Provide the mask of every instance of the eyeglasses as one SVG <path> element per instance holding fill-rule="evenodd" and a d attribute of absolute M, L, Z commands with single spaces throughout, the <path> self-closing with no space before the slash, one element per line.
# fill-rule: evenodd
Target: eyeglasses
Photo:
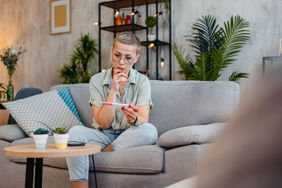
<path fill-rule="evenodd" d="M 112 60 L 116 62 L 120 62 L 122 59 L 124 63 L 127 64 L 131 64 L 136 58 L 137 57 L 133 57 L 129 55 L 122 56 L 122 54 L 115 52 L 113 52 L 112 56 Z"/>

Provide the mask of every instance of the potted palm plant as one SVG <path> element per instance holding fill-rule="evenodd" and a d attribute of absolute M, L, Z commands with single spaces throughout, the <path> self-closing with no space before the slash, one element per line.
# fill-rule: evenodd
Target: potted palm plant
<path fill-rule="evenodd" d="M 67 144 L 69 136 L 68 132 L 67 131 L 64 127 L 59 127 L 52 131 L 54 133 L 54 137 L 56 148 L 61 149 L 65 149 L 67 148 Z"/>
<path fill-rule="evenodd" d="M 213 81 L 218 79 L 221 75 L 221 71 L 231 64 L 235 62 L 237 56 L 250 37 L 249 23 L 246 20 L 239 16 L 232 16 L 228 22 L 224 22 L 224 27 L 219 27 L 214 16 L 208 15 L 209 16 L 204 16 L 195 22 L 192 27 L 192 34 L 188 36 L 185 36 L 191 47 L 195 53 L 195 61 L 193 61 L 192 57 L 183 50 L 175 43 L 173 46 L 173 52 L 187 80 L 206 80 Z M 238 82 L 239 79 L 248 77 L 248 73 L 234 71 L 230 76 L 228 80 Z"/>
<path fill-rule="evenodd" d="M 64 64 L 62 68 L 59 71 L 60 77 L 64 78 L 63 83 L 67 84 L 78 83 L 88 83 L 91 77 L 92 72 L 91 74 L 89 71 L 89 66 L 91 62 L 96 56 L 98 52 L 97 44 L 96 43 L 95 39 L 91 38 L 90 34 L 83 34 L 75 46 L 75 50 L 73 52 L 70 57 L 70 62 L 66 64 Z"/>
<path fill-rule="evenodd" d="M 33 138 L 35 143 L 36 149 L 44 149 L 46 148 L 47 142 L 49 131 L 48 129 L 40 128 L 37 129 L 37 130 L 33 132 Z"/>

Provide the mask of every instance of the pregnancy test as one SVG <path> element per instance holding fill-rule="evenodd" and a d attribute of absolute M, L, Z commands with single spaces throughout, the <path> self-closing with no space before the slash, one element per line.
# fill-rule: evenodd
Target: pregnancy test
<path fill-rule="evenodd" d="M 129 104 L 120 103 L 110 102 L 104 102 L 100 103 L 103 105 L 112 106 L 118 107 L 129 106 Z"/>

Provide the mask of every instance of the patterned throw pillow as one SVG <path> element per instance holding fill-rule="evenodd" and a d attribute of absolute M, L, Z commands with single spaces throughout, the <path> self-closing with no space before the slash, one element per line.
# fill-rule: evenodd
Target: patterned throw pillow
<path fill-rule="evenodd" d="M 72 112 L 77 118 L 81 123 L 82 121 L 82 120 L 76 107 L 71 96 L 70 92 L 69 87 L 65 87 L 59 90 L 58 91 L 59 96 L 63 99 L 66 104 Z"/>
<path fill-rule="evenodd" d="M 18 100 L 10 102 L 4 103 L 3 104 L 5 107 L 14 118 L 20 127 L 30 136 L 31 136 L 34 131 L 39 128 L 46 128 L 50 130 L 54 130 L 58 127 L 65 127 L 67 130 L 74 126 L 78 125 L 83 126 L 83 125 L 73 113 L 69 108 L 64 101 L 60 96 L 57 91 L 50 91 L 42 94 L 37 95 L 23 99 Z"/>

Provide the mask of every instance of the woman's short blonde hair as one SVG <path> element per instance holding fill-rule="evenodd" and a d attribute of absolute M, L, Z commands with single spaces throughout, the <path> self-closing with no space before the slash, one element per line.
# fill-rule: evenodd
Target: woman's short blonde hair
<path fill-rule="evenodd" d="M 137 47 L 137 54 L 141 53 L 140 52 L 141 43 L 138 37 L 134 34 L 130 32 L 124 32 L 120 34 L 114 39 L 113 44 L 113 49 L 114 47 L 116 42 L 118 42 L 128 45 L 132 45 Z"/>

